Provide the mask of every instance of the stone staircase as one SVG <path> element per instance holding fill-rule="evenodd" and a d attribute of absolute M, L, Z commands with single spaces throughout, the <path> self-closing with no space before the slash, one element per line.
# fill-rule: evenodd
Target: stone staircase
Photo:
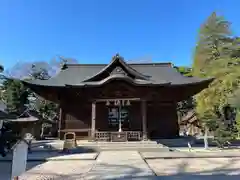
<path fill-rule="evenodd" d="M 193 148 L 194 147 L 201 147 L 203 146 L 203 142 L 198 143 L 198 139 L 197 141 L 196 138 L 190 137 L 178 137 L 180 138 L 170 139 L 163 139 L 144 141 L 140 141 L 118 142 L 90 142 L 86 140 L 79 140 L 77 141 L 78 149 L 79 151 L 84 152 L 90 152 L 111 151 L 129 151 L 127 150 L 133 151 L 131 150 L 142 152 L 162 152 L 177 151 L 177 149 L 181 147 L 188 148 L 188 142 L 190 142 Z M 45 150 L 52 151 L 58 151 L 62 150 L 63 146 L 63 141 L 61 140 L 56 140 L 52 141 L 45 142 L 41 141 L 36 143 L 43 145 L 34 146 L 33 150 L 40 151 L 47 151 Z"/>
<path fill-rule="evenodd" d="M 81 141 L 77 141 L 78 149 L 80 149 L 84 152 L 88 151 L 89 152 L 111 151 L 130 151 L 149 152 L 160 152 L 158 151 L 167 152 L 171 150 L 166 146 L 155 141 L 144 141 L 124 142 L 95 142 Z M 51 142 L 47 143 L 40 147 L 36 147 L 31 150 L 35 151 L 34 150 L 40 151 L 38 150 L 61 150 L 63 147 L 63 141 L 57 141 L 55 142 Z"/>
<path fill-rule="evenodd" d="M 134 142 L 98 142 L 78 143 L 78 147 L 86 147 L 97 150 L 98 151 L 130 151 L 135 150 L 133 151 L 147 152 L 164 151 L 164 152 L 169 151 L 169 149 L 168 147 L 158 143 L 155 141 L 139 141 Z"/>

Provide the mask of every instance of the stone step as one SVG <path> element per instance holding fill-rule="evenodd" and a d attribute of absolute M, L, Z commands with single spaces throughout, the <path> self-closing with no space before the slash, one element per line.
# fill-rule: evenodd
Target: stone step
<path fill-rule="evenodd" d="M 168 152 L 171 150 L 167 148 L 140 148 L 134 147 L 136 148 L 132 148 L 126 147 L 128 148 L 100 148 L 95 150 L 99 152 L 104 151 L 131 151 L 146 152 Z"/>
<path fill-rule="evenodd" d="M 77 147 L 78 151 L 85 152 L 85 151 L 94 152 L 107 151 L 111 150 L 116 151 L 130 150 L 134 150 L 144 152 L 148 151 L 153 152 L 160 151 L 158 152 L 163 152 L 169 151 L 169 149 L 168 147 L 164 147 L 157 145 L 126 145 L 122 146 L 114 145 L 106 146 L 108 145 L 83 145 Z M 38 147 L 32 148 L 32 151 L 61 151 L 63 147 L 64 146 L 60 146 L 56 147 L 56 146 L 53 148 L 46 148 Z"/>
<path fill-rule="evenodd" d="M 81 145 L 83 144 L 77 144 L 77 146 L 82 147 L 86 146 L 101 147 L 167 147 L 161 144 L 87 144 Z"/>
<path fill-rule="evenodd" d="M 78 147 L 115 147 L 113 148 L 118 147 L 152 147 L 167 147 L 161 144 L 157 144 L 156 142 L 152 143 L 147 143 L 127 142 L 91 142 L 83 143 L 77 142 Z M 46 148 L 50 148 L 51 150 L 51 147 L 55 149 L 61 149 L 63 146 L 63 142 L 59 143 L 49 143 L 45 145 L 40 146 L 38 147 L 44 149 Z"/>
<path fill-rule="evenodd" d="M 77 144 L 84 144 L 82 145 L 89 144 L 95 144 L 106 145 L 104 144 L 111 145 L 117 145 L 115 144 L 119 145 L 124 144 L 122 145 L 129 144 L 159 144 L 158 142 L 154 141 L 136 141 L 120 142 L 106 142 L 102 141 L 94 142 L 78 141 L 77 140 Z"/>

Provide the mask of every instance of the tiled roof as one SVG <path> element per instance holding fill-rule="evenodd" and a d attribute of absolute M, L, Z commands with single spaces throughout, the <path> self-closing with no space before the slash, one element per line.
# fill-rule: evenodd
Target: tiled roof
<path fill-rule="evenodd" d="M 58 75 L 48 80 L 34 80 L 25 82 L 25 83 L 34 85 L 58 87 L 73 86 L 99 86 L 108 82 L 112 80 L 118 79 L 125 80 L 136 85 L 145 85 L 143 86 L 152 85 L 183 85 L 200 83 L 204 82 L 207 83 L 212 81 L 212 79 L 201 79 L 194 77 L 186 77 L 182 75 L 173 67 L 171 63 L 147 63 L 131 64 L 127 64 L 120 56 L 115 56 L 112 61 L 108 64 L 67 64 L 64 70 L 60 71 Z M 123 72 L 113 72 L 118 68 L 118 70 Z"/>

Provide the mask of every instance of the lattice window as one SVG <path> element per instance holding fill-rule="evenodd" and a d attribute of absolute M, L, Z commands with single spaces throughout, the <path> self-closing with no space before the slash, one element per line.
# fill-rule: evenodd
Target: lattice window
<path fill-rule="evenodd" d="M 139 131 L 128 131 L 127 134 L 127 139 L 130 140 L 141 140 L 141 132 Z"/>
<path fill-rule="evenodd" d="M 110 141 L 110 133 L 108 132 L 95 132 L 95 140 L 100 141 Z"/>

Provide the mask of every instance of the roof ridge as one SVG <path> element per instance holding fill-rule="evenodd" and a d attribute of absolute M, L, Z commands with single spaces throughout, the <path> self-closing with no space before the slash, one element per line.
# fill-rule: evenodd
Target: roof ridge
<path fill-rule="evenodd" d="M 128 65 L 160 65 L 173 67 L 174 65 L 170 62 L 161 62 L 145 63 L 130 63 L 124 62 Z M 79 64 L 65 64 L 69 67 L 72 67 L 77 66 L 75 67 L 82 66 L 106 66 L 109 65 L 105 63 L 99 64 L 101 63 L 93 64 L 95 63 L 89 64 L 83 64 L 77 63 Z"/>

